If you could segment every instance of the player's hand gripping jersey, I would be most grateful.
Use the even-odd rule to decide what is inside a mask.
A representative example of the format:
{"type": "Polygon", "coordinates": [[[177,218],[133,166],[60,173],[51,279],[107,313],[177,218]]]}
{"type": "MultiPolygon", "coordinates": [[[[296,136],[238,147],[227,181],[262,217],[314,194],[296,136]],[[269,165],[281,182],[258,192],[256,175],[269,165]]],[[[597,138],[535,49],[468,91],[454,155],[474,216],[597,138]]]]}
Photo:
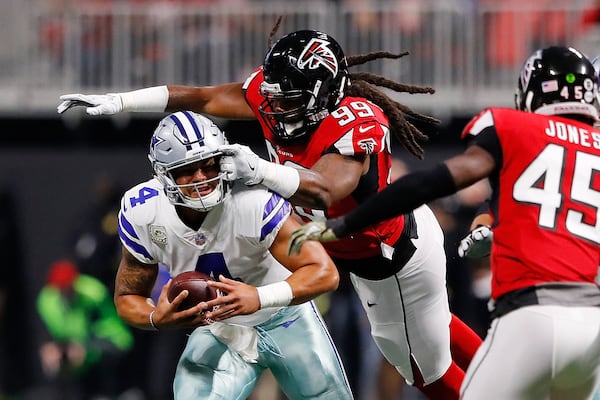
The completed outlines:
{"type": "Polygon", "coordinates": [[[495,158],[498,169],[502,166],[502,174],[495,173],[489,178],[494,192],[490,207],[495,217],[494,240],[491,253],[493,270],[492,295],[494,299],[509,291],[545,282],[594,282],[600,262],[600,222],[598,218],[600,203],[600,133],[589,125],[565,118],[520,112],[508,109],[490,108],[482,112],[465,127],[463,137],[488,150],[495,158]]]}
{"type": "MultiPolygon", "coordinates": [[[[363,98],[346,97],[334,111],[323,120],[308,140],[285,143],[278,141],[269,128],[267,121],[259,117],[259,121],[265,135],[267,148],[271,161],[277,163],[301,169],[310,169],[324,154],[333,153],[349,156],[364,154],[370,157],[369,171],[362,176],[358,185],[351,195],[335,203],[327,211],[309,209],[296,206],[295,211],[306,221],[319,221],[344,215],[373,194],[383,189],[390,181],[391,158],[390,137],[387,118],[379,107],[363,98]]],[[[381,242],[393,247],[401,235],[404,224],[404,215],[371,226],[338,241],[324,244],[329,253],[334,257],[346,259],[359,259],[381,254],[381,242]]],[[[263,80],[262,68],[258,68],[246,81],[244,85],[246,100],[257,116],[261,115],[258,109],[265,99],[259,92],[260,85],[263,80]]]]}
{"type": "MultiPolygon", "coordinates": [[[[166,265],[172,277],[184,271],[197,270],[216,277],[222,274],[229,279],[237,279],[254,286],[260,286],[285,280],[291,273],[270,255],[268,251],[283,223],[290,216],[291,208],[289,202],[259,185],[251,187],[236,185],[229,194],[230,198],[220,204],[211,211],[197,231],[190,228],[182,222],[164,192],[163,185],[155,178],[131,188],[123,195],[119,217],[119,235],[124,246],[142,263],[162,263],[166,265]]],[[[226,322],[251,326],[265,321],[277,312],[278,308],[264,308],[250,315],[232,317],[226,322]]]]}

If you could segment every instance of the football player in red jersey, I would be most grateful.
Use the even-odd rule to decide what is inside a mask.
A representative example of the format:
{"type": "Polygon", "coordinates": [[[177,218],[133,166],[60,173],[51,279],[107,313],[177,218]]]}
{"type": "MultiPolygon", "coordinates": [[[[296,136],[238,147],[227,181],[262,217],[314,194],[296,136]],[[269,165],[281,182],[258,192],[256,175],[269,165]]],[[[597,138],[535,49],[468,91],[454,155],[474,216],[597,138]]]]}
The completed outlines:
{"type": "Polygon", "coordinates": [[[484,342],[470,366],[461,389],[463,399],[588,399],[600,381],[600,289],[596,282],[600,255],[600,132],[592,127],[599,118],[595,102],[598,79],[591,62],[581,52],[569,47],[553,46],[535,51],[526,61],[519,76],[515,110],[498,108],[485,109],[467,125],[462,135],[470,144],[463,153],[429,170],[413,173],[401,178],[342,218],[304,225],[293,237],[291,251],[297,250],[304,240],[334,240],[361,228],[409,211],[431,200],[445,196],[487,177],[492,187],[491,209],[494,217],[494,234],[491,253],[492,283],[492,324],[484,342]]]}
{"type": "MultiPolygon", "coordinates": [[[[396,137],[408,151],[420,158],[423,152],[419,141],[426,138],[408,119],[426,124],[436,124],[435,119],[417,113],[390,99],[377,86],[413,93],[432,93],[432,89],[405,85],[368,73],[350,73],[347,68],[378,58],[397,58],[403,56],[381,52],[346,58],[340,45],[330,35],[317,31],[305,30],[291,33],[278,40],[270,49],[263,64],[252,73],[244,83],[233,83],[210,87],[163,86],[107,95],[63,95],[59,113],[75,105],[86,105],[89,115],[108,114],[121,111],[155,111],[185,109],[220,117],[259,119],[272,163],[261,159],[246,146],[232,145],[223,147],[222,170],[228,172],[230,179],[240,179],[248,185],[260,183],[290,199],[299,215],[307,221],[337,217],[347,213],[390,183],[391,137],[396,137]]],[[[416,210],[383,222],[371,225],[342,240],[325,245],[339,268],[348,271],[370,322],[372,335],[381,352],[409,383],[414,385],[431,399],[457,399],[466,368],[482,340],[471,329],[450,313],[446,285],[446,261],[443,246],[443,232],[429,208],[424,206],[416,210]]]]}

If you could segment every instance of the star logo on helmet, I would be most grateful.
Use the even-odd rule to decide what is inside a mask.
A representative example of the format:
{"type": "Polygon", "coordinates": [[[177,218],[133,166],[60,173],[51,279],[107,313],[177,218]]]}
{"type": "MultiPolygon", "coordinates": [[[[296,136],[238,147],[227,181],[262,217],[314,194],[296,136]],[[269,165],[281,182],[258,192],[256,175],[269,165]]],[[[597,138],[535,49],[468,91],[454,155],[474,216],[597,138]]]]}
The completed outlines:
{"type": "Polygon", "coordinates": [[[165,142],[165,139],[162,138],[157,136],[158,135],[153,135],[151,139],[151,146],[152,150],[156,150],[156,146],[163,142],[165,142]]]}
{"type": "Polygon", "coordinates": [[[323,39],[313,38],[307,45],[299,56],[297,63],[298,68],[303,69],[307,68],[310,69],[316,69],[322,66],[327,69],[332,73],[333,77],[337,76],[338,70],[338,63],[334,53],[329,46],[329,42],[323,39]]]}

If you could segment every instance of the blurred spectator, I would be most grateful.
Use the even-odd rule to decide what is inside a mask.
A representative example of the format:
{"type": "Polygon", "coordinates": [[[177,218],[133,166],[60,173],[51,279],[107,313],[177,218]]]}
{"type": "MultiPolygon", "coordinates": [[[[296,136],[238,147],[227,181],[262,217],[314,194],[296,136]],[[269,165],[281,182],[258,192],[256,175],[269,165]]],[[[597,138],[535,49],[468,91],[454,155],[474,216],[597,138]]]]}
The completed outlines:
{"type": "Polygon", "coordinates": [[[44,397],[65,400],[91,399],[95,397],[113,398],[117,396],[118,366],[123,357],[133,346],[133,337],[129,330],[117,315],[112,296],[104,284],[89,275],[80,274],[75,264],[67,260],[58,260],[51,265],[46,281],[37,298],[37,306],[39,314],[47,330],[47,340],[40,346],[39,353],[43,371],[51,385],[52,391],[44,397]]]}
{"type": "Polygon", "coordinates": [[[586,0],[570,3],[574,6],[570,12],[567,8],[556,8],[557,2],[550,0],[507,0],[500,2],[493,0],[480,0],[483,6],[489,6],[491,10],[498,10],[491,14],[487,26],[487,56],[489,65],[499,68],[507,68],[511,70],[519,66],[532,49],[549,44],[560,44],[568,41],[572,43],[576,37],[586,32],[596,22],[599,8],[596,1],[586,0]],[[583,9],[579,10],[577,5],[584,5],[583,9]]]}
{"type": "Polygon", "coordinates": [[[72,230],[70,244],[74,257],[74,261],[77,265],[81,273],[90,275],[98,279],[112,291],[114,287],[114,280],[120,257],[120,243],[117,228],[117,216],[120,205],[120,199],[123,190],[115,180],[105,175],[100,175],[96,180],[93,189],[92,202],[89,208],[85,210],[72,230]]]}

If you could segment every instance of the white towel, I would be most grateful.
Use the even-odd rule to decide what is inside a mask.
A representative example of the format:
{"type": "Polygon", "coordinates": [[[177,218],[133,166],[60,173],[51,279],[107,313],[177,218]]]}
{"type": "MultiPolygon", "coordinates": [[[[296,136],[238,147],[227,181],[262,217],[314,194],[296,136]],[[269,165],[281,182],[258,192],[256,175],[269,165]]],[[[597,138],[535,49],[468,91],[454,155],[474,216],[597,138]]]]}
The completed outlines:
{"type": "Polygon", "coordinates": [[[214,322],[208,326],[211,332],[211,333],[232,350],[238,353],[246,362],[253,363],[257,363],[258,355],[258,331],[253,327],[218,322],[214,322]]]}

